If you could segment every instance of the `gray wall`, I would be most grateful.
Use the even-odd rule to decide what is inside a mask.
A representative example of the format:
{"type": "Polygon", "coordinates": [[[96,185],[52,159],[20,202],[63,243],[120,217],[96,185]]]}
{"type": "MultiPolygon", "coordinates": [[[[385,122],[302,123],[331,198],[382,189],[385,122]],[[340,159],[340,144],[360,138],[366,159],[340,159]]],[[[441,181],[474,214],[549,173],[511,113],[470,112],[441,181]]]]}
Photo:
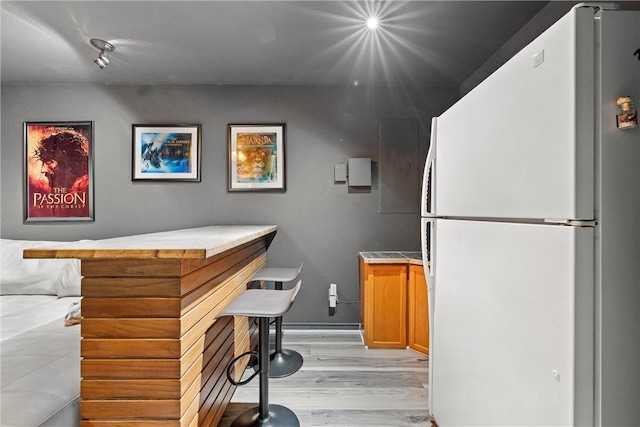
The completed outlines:
{"type": "MultiPolygon", "coordinates": [[[[461,96],[465,95],[517,53],[572,9],[574,5],[583,2],[582,1],[551,1],[535,16],[528,22],[508,41],[497,51],[465,81],[461,83],[460,88],[461,96]]],[[[621,10],[640,10],[640,2],[636,1],[622,1],[608,2],[618,5],[621,10]]]]}
{"type": "Polygon", "coordinates": [[[466,80],[460,86],[461,95],[463,96],[476,86],[537,37],[570,10],[577,1],[555,1],[548,4],[535,16],[528,22],[508,41],[466,80]]]}
{"type": "Polygon", "coordinates": [[[1,194],[1,234],[2,238],[54,240],[96,239],[215,224],[276,224],[280,228],[268,252],[268,263],[275,266],[295,266],[304,260],[303,287],[296,303],[284,321],[294,323],[358,323],[360,305],[340,305],[336,316],[328,317],[327,300],[328,283],[337,283],[340,300],[346,301],[359,299],[357,252],[369,250],[419,250],[419,214],[378,214],[378,120],[385,118],[420,119],[420,164],[426,155],[431,117],[439,114],[459,98],[459,88],[422,88],[333,86],[77,85],[2,85],[1,194]],[[95,223],[23,223],[22,165],[23,161],[23,121],[94,120],[95,202],[95,223]],[[131,182],[131,123],[202,123],[202,183],[131,182]],[[286,123],[287,192],[278,194],[227,192],[227,123],[286,123]],[[372,157],[373,185],[370,191],[355,191],[333,181],[334,164],[346,161],[350,157],[372,157]]]}

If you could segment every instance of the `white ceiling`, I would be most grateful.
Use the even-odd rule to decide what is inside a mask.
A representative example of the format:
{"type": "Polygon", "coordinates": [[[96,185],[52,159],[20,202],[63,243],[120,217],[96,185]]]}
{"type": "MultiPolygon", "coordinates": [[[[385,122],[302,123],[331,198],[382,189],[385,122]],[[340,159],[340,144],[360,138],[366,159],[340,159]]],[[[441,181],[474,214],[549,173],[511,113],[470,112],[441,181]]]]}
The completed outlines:
{"type": "Polygon", "coordinates": [[[88,82],[107,83],[336,84],[376,84],[459,85],[509,39],[548,2],[538,1],[334,1],[2,1],[1,30],[1,83],[69,83],[88,82]],[[91,37],[107,40],[117,48],[110,55],[111,63],[102,71],[93,61],[100,52],[89,44],[91,37]],[[367,30],[364,20],[373,12],[379,15],[382,27],[375,31],[367,30]]]}

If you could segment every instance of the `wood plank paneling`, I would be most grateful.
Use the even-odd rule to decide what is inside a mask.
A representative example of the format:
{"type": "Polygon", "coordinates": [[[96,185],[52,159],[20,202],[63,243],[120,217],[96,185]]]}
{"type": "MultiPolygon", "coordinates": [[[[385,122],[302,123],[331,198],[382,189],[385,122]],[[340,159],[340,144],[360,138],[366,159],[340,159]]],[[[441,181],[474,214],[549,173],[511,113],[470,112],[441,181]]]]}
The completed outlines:
{"type": "Polygon", "coordinates": [[[213,393],[210,397],[202,406],[199,415],[199,426],[217,426],[224,412],[224,410],[230,401],[237,387],[232,385],[231,383],[227,381],[223,385],[219,393],[214,396],[213,393]],[[206,412],[202,411],[204,407],[208,410],[206,412]]]}
{"type": "Polygon", "coordinates": [[[145,358],[133,359],[126,358],[120,359],[94,359],[87,357],[83,357],[81,361],[81,376],[83,380],[94,378],[131,378],[150,377],[154,375],[158,378],[179,378],[182,365],[180,359],[143,359],[145,358]]]}
{"type": "Polygon", "coordinates": [[[182,277],[181,284],[181,293],[184,297],[185,306],[191,304],[201,296],[203,290],[206,292],[208,288],[213,288],[228,279],[231,275],[235,274],[242,265],[248,260],[253,260],[263,252],[263,245],[259,242],[248,244],[231,253],[229,256],[210,261],[203,265],[201,269],[193,271],[182,277]]]}
{"type": "Polygon", "coordinates": [[[182,335],[180,319],[171,318],[86,318],[82,320],[82,330],[84,338],[123,338],[127,337],[144,338],[171,338],[178,339],[182,335]]]}
{"type": "Polygon", "coordinates": [[[152,278],[132,277],[85,277],[82,281],[81,292],[83,297],[131,297],[142,296],[181,297],[181,280],[177,277],[157,277],[152,278]]]}
{"type": "Polygon", "coordinates": [[[188,311],[183,310],[183,315],[181,321],[182,330],[185,331],[195,326],[203,319],[208,319],[208,324],[199,326],[205,328],[201,330],[202,335],[206,331],[217,314],[237,295],[246,289],[246,283],[256,270],[258,268],[266,263],[266,255],[262,254],[251,260],[248,265],[226,281],[208,292],[202,295],[199,305],[192,305],[188,311]]]}
{"type": "Polygon", "coordinates": [[[236,246],[231,248],[226,251],[209,256],[205,259],[191,258],[185,258],[182,265],[183,269],[182,274],[184,276],[192,271],[200,269],[204,266],[211,263],[216,262],[221,259],[227,258],[233,256],[238,252],[252,246],[261,250],[263,248],[267,248],[271,239],[270,234],[266,236],[263,236],[236,246]]]}
{"type": "Polygon", "coordinates": [[[199,382],[193,382],[186,392],[182,395],[175,399],[156,399],[152,398],[148,399],[81,399],[81,414],[86,418],[142,418],[159,419],[163,418],[176,419],[180,419],[185,412],[197,397],[200,391],[200,386],[199,382]]]}
{"type": "MultiPolygon", "coordinates": [[[[180,357],[183,352],[202,336],[211,324],[216,314],[234,297],[246,289],[244,285],[256,269],[265,262],[266,258],[264,254],[253,261],[236,275],[231,277],[216,290],[211,292],[195,307],[180,319],[181,327],[189,328],[185,334],[178,339],[138,339],[134,337],[123,339],[84,338],[81,343],[81,354],[85,357],[101,358],[112,357],[140,357],[144,354],[151,354],[158,358],[173,358],[180,357]],[[192,322],[198,322],[193,327],[192,322]]],[[[155,310],[157,316],[171,314],[171,310],[179,312],[175,306],[161,307],[160,299],[150,298],[121,299],[103,298],[84,298],[83,303],[83,315],[89,317],[107,313],[112,316],[119,314],[126,317],[130,317],[134,308],[140,305],[146,305],[145,315],[155,310]],[[90,300],[88,309],[85,309],[86,300],[90,300]]],[[[170,301],[180,301],[177,299],[166,299],[170,301]]],[[[92,336],[97,336],[94,330],[92,336]]]]}
{"type": "Polygon", "coordinates": [[[170,358],[179,359],[182,354],[181,339],[106,339],[92,338],[90,339],[82,339],[80,348],[82,357],[89,358],[154,358],[165,359],[170,358]]]}
{"type": "MultiPolygon", "coordinates": [[[[226,379],[226,365],[240,349],[247,348],[255,333],[250,331],[250,322],[245,318],[223,318],[215,320],[216,314],[238,294],[244,291],[248,280],[255,271],[266,264],[266,238],[261,238],[209,259],[168,259],[83,260],[83,314],[81,352],[81,400],[82,426],[108,427],[215,426],[235,389],[226,379]],[[214,422],[206,425],[205,417],[214,422]]],[[[246,361],[238,363],[238,376],[243,372],[246,361]]]]}
{"type": "Polygon", "coordinates": [[[179,318],[179,314],[181,309],[181,302],[179,297],[173,298],[157,298],[151,297],[129,298],[104,298],[84,297],[82,301],[82,315],[86,317],[96,318],[113,317],[125,317],[129,318],[134,317],[170,317],[179,318]]]}
{"type": "Polygon", "coordinates": [[[205,342],[205,338],[201,337],[196,345],[192,346],[180,359],[131,359],[127,358],[121,359],[94,359],[85,357],[81,361],[81,377],[86,379],[97,378],[153,378],[154,376],[159,379],[168,378],[180,378],[199,356],[205,342]]]}
{"type": "Polygon", "coordinates": [[[95,400],[81,399],[81,413],[84,418],[117,418],[124,419],[128,418],[149,419],[160,419],[164,418],[173,419],[179,419],[181,414],[180,399],[167,399],[163,400],[155,399],[136,400],[124,399],[95,400]]]}
{"type": "Polygon", "coordinates": [[[127,419],[129,420],[117,419],[83,419],[80,424],[80,427],[184,427],[189,425],[187,424],[181,424],[181,420],[171,420],[167,419],[161,420],[153,420],[147,419],[139,420],[127,419]]]}
{"type": "Polygon", "coordinates": [[[136,259],[82,259],[81,266],[81,274],[85,277],[125,277],[129,278],[142,277],[181,277],[182,267],[182,260],[178,259],[144,259],[140,260],[136,259]]]}
{"type": "MultiPolygon", "coordinates": [[[[226,380],[226,369],[232,358],[238,356],[248,350],[252,336],[257,336],[257,328],[253,320],[242,316],[221,318],[218,322],[227,319],[231,320],[223,333],[217,333],[212,329],[208,331],[206,335],[211,342],[205,349],[205,366],[203,370],[203,378],[208,378],[203,384],[200,396],[201,405],[199,413],[200,425],[209,426],[216,426],[222,414],[236,387],[226,380]]],[[[242,378],[249,356],[237,361],[231,372],[236,381],[242,378]]]]}
{"type": "Polygon", "coordinates": [[[187,371],[184,376],[178,379],[137,379],[133,380],[129,379],[121,380],[108,379],[92,380],[83,380],[81,383],[81,395],[86,399],[139,399],[143,398],[166,399],[176,398],[176,396],[182,396],[194,381],[198,380],[201,373],[202,363],[202,355],[191,366],[187,371]]]}
{"type": "Polygon", "coordinates": [[[233,343],[231,338],[228,337],[220,348],[204,367],[202,376],[203,380],[201,391],[200,400],[201,407],[211,394],[217,395],[221,387],[228,381],[226,377],[226,370],[233,357],[233,353],[231,351],[233,343]]]}

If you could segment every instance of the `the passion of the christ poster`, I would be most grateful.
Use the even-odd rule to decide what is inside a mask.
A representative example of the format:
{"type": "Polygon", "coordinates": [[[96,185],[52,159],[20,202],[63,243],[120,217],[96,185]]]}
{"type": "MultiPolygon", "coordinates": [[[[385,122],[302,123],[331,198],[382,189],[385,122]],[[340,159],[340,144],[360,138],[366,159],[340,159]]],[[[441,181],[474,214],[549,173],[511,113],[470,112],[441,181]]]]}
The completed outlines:
{"type": "Polygon", "coordinates": [[[201,125],[145,125],[133,124],[133,163],[132,180],[162,180],[185,181],[200,181],[200,135],[201,125]]]}
{"type": "Polygon", "coordinates": [[[92,121],[82,122],[28,122],[24,123],[25,155],[25,221],[66,221],[93,220],[93,146],[92,121]]]}
{"type": "Polygon", "coordinates": [[[284,146],[285,124],[247,125],[230,124],[228,129],[229,147],[229,191],[285,191],[285,169],[284,146]]]}

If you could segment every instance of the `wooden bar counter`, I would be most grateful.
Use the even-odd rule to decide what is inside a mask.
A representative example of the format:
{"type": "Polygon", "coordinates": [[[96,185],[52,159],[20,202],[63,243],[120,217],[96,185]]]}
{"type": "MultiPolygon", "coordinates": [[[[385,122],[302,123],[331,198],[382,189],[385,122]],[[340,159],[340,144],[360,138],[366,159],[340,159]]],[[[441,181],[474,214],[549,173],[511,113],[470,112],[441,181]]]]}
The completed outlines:
{"type": "MultiPolygon", "coordinates": [[[[26,249],[24,258],[77,258],[81,260],[82,283],[81,362],[81,426],[126,427],[165,427],[216,426],[235,389],[226,377],[226,365],[235,356],[247,351],[257,340],[255,324],[245,317],[214,319],[215,315],[236,295],[245,290],[248,280],[254,272],[266,264],[266,251],[277,230],[277,226],[212,226],[206,227],[67,244],[57,248],[26,249]]],[[[233,373],[238,379],[247,360],[233,373]]]]}

